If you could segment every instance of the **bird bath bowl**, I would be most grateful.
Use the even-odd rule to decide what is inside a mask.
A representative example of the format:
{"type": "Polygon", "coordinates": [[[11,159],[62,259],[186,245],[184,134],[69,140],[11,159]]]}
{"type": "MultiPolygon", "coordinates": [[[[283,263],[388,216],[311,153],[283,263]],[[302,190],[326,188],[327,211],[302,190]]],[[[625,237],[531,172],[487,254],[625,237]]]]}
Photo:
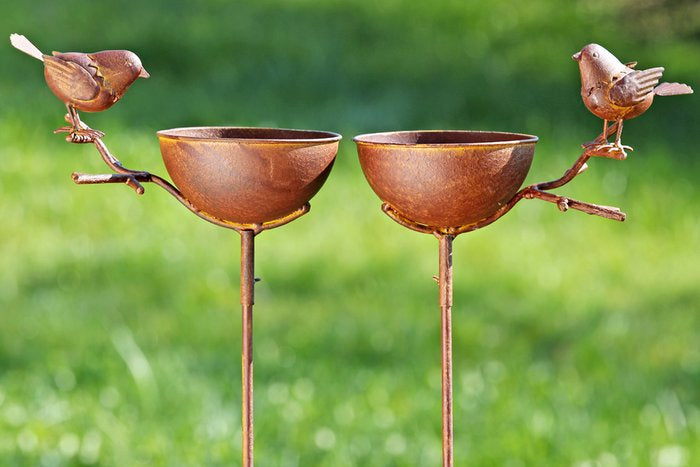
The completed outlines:
{"type": "Polygon", "coordinates": [[[443,228],[456,227],[471,224],[494,214],[512,198],[521,186],[529,170],[538,138],[532,135],[498,132],[462,131],[403,131],[362,135],[355,137],[362,170],[370,185],[381,200],[390,205],[399,213],[419,224],[443,228]]]}
{"type": "Polygon", "coordinates": [[[367,180],[374,191],[383,202],[382,210],[399,224],[416,231],[435,235],[439,240],[439,275],[434,277],[439,284],[439,301],[441,312],[442,402],[442,432],[443,466],[453,467],[452,324],[452,243],[456,236],[488,225],[507,213],[519,200],[537,198],[554,203],[564,212],[570,208],[613,219],[624,220],[625,215],[615,208],[591,204],[560,196],[547,191],[564,185],[586,169],[586,162],[594,153],[593,149],[586,149],[573,166],[560,179],[520,188],[529,171],[538,137],[526,134],[501,132],[465,131],[439,131],[406,131],[366,134],[355,137],[360,164],[367,180]]]}
{"type": "Polygon", "coordinates": [[[331,132],[264,128],[216,127],[197,127],[165,130],[157,132],[165,166],[170,176],[184,197],[200,210],[223,221],[241,224],[263,224],[286,216],[303,206],[318,192],[330,173],[341,136],[331,132]]]}
{"type": "MultiPolygon", "coordinates": [[[[147,172],[128,169],[109,151],[99,135],[91,140],[113,174],[93,174],[73,173],[72,178],[78,184],[125,183],[141,195],[144,191],[141,182],[149,182],[161,187],[196,215],[214,224],[237,231],[241,235],[240,278],[240,295],[242,318],[242,466],[253,467],[253,319],[254,285],[259,279],[254,276],[254,237],[261,232],[283,225],[307,213],[310,208],[309,201],[319,190],[329,175],[342,137],[336,133],[320,131],[239,127],[192,127],[163,130],[157,133],[165,166],[175,185],[159,176],[147,172]]],[[[80,139],[70,140],[75,143],[86,142],[80,139]]]]}
{"type": "MultiPolygon", "coordinates": [[[[76,184],[124,183],[139,194],[144,194],[143,182],[159,185],[194,214],[216,225],[237,231],[241,237],[240,297],[242,311],[242,466],[253,467],[253,324],[254,284],[254,237],[262,231],[281,226],[307,213],[310,201],[329,176],[342,136],[324,131],[232,127],[191,127],[158,131],[162,158],[175,185],[158,175],[126,168],[103,143],[104,132],[92,129],[79,119],[78,111],[102,111],[114,104],[137,77],[149,77],[134,52],[119,50],[84,55],[83,53],[45,55],[24,36],[11,34],[11,45],[44,63],[48,87],[67,105],[69,126],[58,128],[55,133],[68,133],[68,143],[92,143],[113,174],[71,174],[76,184]]],[[[593,156],[624,159],[627,156],[620,141],[623,120],[639,114],[597,114],[586,99],[589,56],[608,52],[592,43],[573,56],[580,63],[584,101],[595,114],[605,119],[603,133],[591,143],[584,143],[584,150],[574,164],[559,179],[520,188],[529,171],[538,137],[519,133],[481,131],[405,131],[367,134],[355,137],[362,170],[371,187],[383,202],[382,211],[398,223],[415,231],[435,235],[439,239],[439,273],[438,280],[442,346],[442,432],[443,466],[453,467],[452,337],[451,337],[452,284],[452,242],[457,235],[485,227],[509,212],[521,200],[535,198],[554,203],[562,212],[572,209],[622,222],[626,215],[617,208],[579,201],[552,193],[586,170],[587,162],[593,156]],[[617,133],[615,145],[606,144],[612,133],[617,133]],[[615,125],[609,128],[607,118],[616,120],[615,125]]],[[[606,100],[614,93],[613,104],[627,101],[639,106],[638,98],[646,98],[650,105],[653,95],[649,94],[660,76],[661,67],[638,72],[612,58],[609,61],[625,67],[626,76],[613,85],[615,89],[599,87],[606,100]]],[[[687,85],[669,82],[653,88],[655,95],[689,94],[693,90],[687,85]]]]}

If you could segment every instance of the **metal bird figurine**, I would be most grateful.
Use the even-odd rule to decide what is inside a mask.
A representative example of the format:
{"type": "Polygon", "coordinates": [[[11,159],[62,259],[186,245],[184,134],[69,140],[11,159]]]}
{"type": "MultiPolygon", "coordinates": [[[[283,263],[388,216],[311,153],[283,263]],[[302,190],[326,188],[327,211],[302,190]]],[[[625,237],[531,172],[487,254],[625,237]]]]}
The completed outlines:
{"type": "Polygon", "coordinates": [[[642,70],[635,70],[636,62],[624,64],[607,50],[598,44],[588,44],[571,57],[579,63],[582,85],[581,94],[586,107],[594,114],[604,120],[603,133],[594,141],[586,146],[595,146],[595,152],[612,158],[625,159],[627,155],[626,150],[632,150],[631,146],[624,146],[621,142],[621,134],[624,121],[641,115],[650,107],[655,95],[661,96],[689,94],[694,92],[687,84],[673,83],[658,84],[664,70],[663,66],[642,70]],[[608,143],[608,121],[615,121],[617,126],[615,143],[608,143]]]}
{"type": "Polygon", "coordinates": [[[51,91],[66,104],[68,111],[66,119],[70,126],[57,129],[54,133],[65,132],[69,133],[66,139],[71,142],[87,143],[103,136],[102,132],[90,128],[79,119],[78,110],[88,112],[99,112],[107,109],[117,102],[136,79],[149,77],[137,55],[127,50],[110,50],[93,53],[83,53],[71,52],[67,53],[53,52],[51,56],[44,54],[25,37],[18,34],[12,34],[9,39],[14,47],[43,62],[45,79],[51,91]]]}

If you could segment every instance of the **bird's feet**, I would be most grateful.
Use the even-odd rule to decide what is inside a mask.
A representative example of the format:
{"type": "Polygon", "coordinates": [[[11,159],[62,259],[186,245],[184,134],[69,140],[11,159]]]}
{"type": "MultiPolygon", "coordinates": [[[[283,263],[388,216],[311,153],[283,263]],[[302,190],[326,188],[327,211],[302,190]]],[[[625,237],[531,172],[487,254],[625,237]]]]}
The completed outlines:
{"type": "Polygon", "coordinates": [[[54,129],[54,133],[69,133],[66,137],[66,142],[77,143],[91,143],[95,140],[103,137],[104,133],[98,130],[94,130],[90,128],[76,128],[69,126],[54,129]]]}
{"type": "Polygon", "coordinates": [[[69,133],[66,137],[66,142],[77,143],[92,143],[95,139],[99,139],[103,137],[104,133],[98,130],[94,130],[80,120],[75,124],[70,114],[66,114],[64,118],[71,125],[59,128],[53,131],[55,134],[60,133],[69,133]]]}
{"type": "Polygon", "coordinates": [[[600,156],[619,160],[623,160],[627,158],[627,151],[633,151],[632,147],[618,143],[620,142],[610,143],[605,142],[601,144],[592,144],[585,147],[588,153],[592,156],[600,156]]]}
{"type": "Polygon", "coordinates": [[[606,138],[601,134],[595,140],[591,141],[587,141],[581,144],[582,149],[590,149],[596,146],[599,146],[608,144],[608,142],[606,138]]]}

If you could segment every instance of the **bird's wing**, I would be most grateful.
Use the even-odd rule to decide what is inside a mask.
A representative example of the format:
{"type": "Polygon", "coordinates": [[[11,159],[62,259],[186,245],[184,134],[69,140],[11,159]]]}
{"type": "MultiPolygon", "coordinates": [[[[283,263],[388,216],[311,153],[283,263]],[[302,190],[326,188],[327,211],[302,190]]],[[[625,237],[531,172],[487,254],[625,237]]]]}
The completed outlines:
{"type": "Polygon", "coordinates": [[[649,93],[653,91],[654,87],[658,84],[664,70],[663,66],[650,69],[630,72],[614,84],[610,89],[610,97],[613,104],[622,107],[630,107],[642,102],[649,93]]]}
{"type": "Polygon", "coordinates": [[[680,83],[660,83],[654,90],[654,94],[662,96],[678,95],[687,94],[692,94],[693,92],[692,88],[686,84],[680,83]]]}
{"type": "Polygon", "coordinates": [[[45,56],[44,61],[47,77],[51,79],[56,87],[60,89],[66,94],[78,100],[88,101],[95,98],[98,94],[100,90],[99,84],[95,80],[88,71],[76,63],[49,56],[45,56]]]}

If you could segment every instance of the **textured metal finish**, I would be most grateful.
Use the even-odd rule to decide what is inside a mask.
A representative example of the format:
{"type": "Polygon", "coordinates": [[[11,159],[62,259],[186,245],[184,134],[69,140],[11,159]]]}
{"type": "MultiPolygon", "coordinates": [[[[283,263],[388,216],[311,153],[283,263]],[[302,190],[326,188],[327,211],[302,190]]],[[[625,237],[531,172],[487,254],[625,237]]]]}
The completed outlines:
{"type": "Polygon", "coordinates": [[[73,180],[79,184],[125,183],[139,194],[145,192],[141,182],[151,182],[160,186],[198,216],[217,225],[236,230],[241,236],[241,263],[240,288],[242,323],[241,383],[242,389],[242,466],[254,467],[253,319],[254,289],[254,237],[262,231],[283,225],[308,212],[310,208],[308,201],[320,188],[331,170],[341,136],[335,133],[315,131],[254,128],[203,127],[167,130],[158,133],[163,157],[172,178],[180,185],[182,192],[163,178],[146,172],[127,169],[108,149],[99,135],[91,140],[107,165],[116,174],[73,174],[73,180]]]}
{"type": "Polygon", "coordinates": [[[53,52],[51,56],[45,55],[44,60],[44,74],[46,82],[53,93],[62,101],[69,104],[78,110],[88,112],[99,112],[108,109],[120,99],[138,77],[148,78],[149,74],[144,69],[138,56],[129,50],[108,50],[94,53],[83,53],[71,52],[67,53],[53,52]]]}
{"type": "Polygon", "coordinates": [[[436,227],[456,227],[476,222],[493,214],[513,197],[526,177],[532,161],[537,137],[531,135],[496,132],[454,131],[408,131],[360,135],[355,138],[362,169],[370,185],[380,198],[406,217],[419,224],[436,227]]]}
{"type": "Polygon", "coordinates": [[[254,283],[258,280],[254,276],[254,236],[263,231],[283,225],[309,212],[309,199],[319,190],[332,166],[341,136],[331,132],[275,129],[204,127],[159,131],[163,157],[175,180],[179,182],[184,193],[163,178],[147,172],[128,169],[109,151],[100,136],[96,135],[89,140],[67,139],[74,143],[93,143],[105,163],[116,174],[91,174],[73,173],[72,178],[78,184],[125,183],[139,194],[145,193],[141,182],[150,182],[160,186],[196,215],[219,226],[235,230],[241,235],[241,264],[240,287],[242,322],[241,384],[242,388],[242,466],[254,467],[253,321],[254,283]]]}
{"type": "Polygon", "coordinates": [[[158,132],[162,155],[168,171],[179,189],[163,178],[148,172],[128,169],[112,154],[102,140],[104,133],[90,128],[79,119],[78,110],[95,112],[105,110],[118,101],[131,84],[139,77],[149,77],[137,56],[130,51],[107,51],[91,54],[54,52],[53,56],[45,55],[24,36],[13,34],[9,37],[13,46],[44,63],[46,81],[53,93],[66,103],[68,113],[65,118],[71,126],[60,128],[54,132],[68,132],[67,142],[76,143],[93,143],[105,163],[115,174],[93,174],[73,173],[72,178],[76,184],[124,183],[138,194],[144,194],[143,182],[154,183],[162,188],[197,216],[219,226],[235,230],[241,235],[241,274],[240,278],[242,321],[242,466],[253,467],[254,432],[253,417],[253,334],[254,272],[254,237],[262,231],[283,225],[309,212],[309,202],[325,181],[333,165],[341,135],[329,132],[260,128],[208,127],[175,129],[158,132]]]}
{"type": "MultiPolygon", "coordinates": [[[[453,467],[452,327],[452,242],[457,235],[484,227],[506,214],[522,199],[541,199],[555,204],[563,212],[570,208],[611,219],[624,220],[626,215],[616,208],[583,202],[546,191],[563,186],[584,171],[591,156],[624,158],[626,154],[620,140],[623,121],[640,115],[650,107],[654,96],[693,93],[689,86],[677,83],[657,84],[664,68],[636,71],[634,63],[622,64],[601,46],[590,44],[572,57],[580,63],[583,100],[592,112],[605,120],[603,133],[585,148],[573,166],[555,181],[530,185],[518,191],[527,174],[534,154],[536,136],[498,132],[452,131],[418,131],[369,134],[356,137],[360,161],[367,180],[383,202],[382,210],[399,224],[419,232],[434,234],[439,240],[439,300],[441,311],[443,465],[453,467]],[[616,131],[616,143],[607,145],[607,138],[616,131]],[[607,120],[616,121],[610,128],[607,120]]],[[[22,35],[11,34],[11,45],[44,63],[46,81],[53,93],[67,104],[69,125],[55,131],[70,133],[66,140],[73,143],[94,143],[103,160],[116,174],[72,174],[77,184],[124,183],[142,195],[144,182],[154,183],[165,190],[196,215],[219,226],[236,230],[241,236],[242,379],[242,454],[244,467],[253,467],[253,320],[254,286],[254,237],[261,231],[283,225],[310,211],[308,202],[326,179],[334,161],[340,135],[325,132],[255,128],[209,127],[164,130],[158,133],[165,165],[178,188],[157,175],[125,168],[100,139],[105,134],[82,123],[77,110],[102,111],[114,104],[138,77],[149,77],[137,56],[130,51],[106,51],[92,54],[72,53],[45,55],[22,35]]]]}
{"type": "Polygon", "coordinates": [[[254,272],[254,241],[255,233],[250,230],[240,231],[241,239],[241,255],[240,290],[242,314],[242,409],[242,467],[253,467],[254,436],[254,426],[253,357],[253,320],[254,286],[255,281],[254,272]]]}
{"type": "MultiPolygon", "coordinates": [[[[517,191],[528,171],[537,137],[529,135],[497,132],[453,131],[411,131],[360,135],[355,138],[362,168],[368,181],[383,202],[382,210],[397,223],[421,233],[455,235],[483,228],[506,214],[522,199],[539,199],[553,203],[563,212],[571,208],[590,214],[621,221],[626,218],[619,208],[593,204],[554,194],[545,191],[563,186],[585,171],[590,157],[602,155],[596,145],[586,146],[576,162],[559,179],[530,185],[517,191]],[[460,213],[463,224],[456,223],[454,212],[460,213]],[[452,196],[446,187],[452,189],[452,196]]],[[[615,129],[609,127],[606,136],[615,129]]]]}
{"type": "Polygon", "coordinates": [[[454,237],[450,235],[438,235],[439,241],[439,302],[441,310],[441,358],[442,380],[442,440],[443,466],[450,467],[454,466],[453,453],[453,407],[452,384],[452,321],[451,317],[453,292],[452,287],[453,282],[452,273],[452,245],[454,237]]]}
{"type": "Polygon", "coordinates": [[[582,86],[581,85],[581,96],[587,108],[594,114],[604,120],[603,134],[587,145],[596,146],[597,152],[606,157],[621,159],[627,158],[626,150],[633,150],[630,146],[621,145],[621,135],[624,121],[634,118],[646,112],[652,104],[655,95],[663,96],[689,94],[693,93],[692,88],[686,84],[676,83],[658,83],[664,71],[663,66],[642,70],[635,70],[637,62],[622,63],[616,57],[603,47],[597,44],[588,44],[571,57],[579,63],[582,86]],[[608,143],[606,135],[609,121],[616,122],[616,138],[614,143],[608,143]]]}
{"type": "Polygon", "coordinates": [[[164,163],[176,186],[189,201],[207,214],[226,221],[241,223],[263,223],[287,215],[306,203],[319,190],[331,170],[341,136],[331,132],[258,128],[210,127],[163,130],[158,132],[164,163]]]}
{"type": "MultiPolygon", "coordinates": [[[[132,170],[125,167],[120,162],[108,149],[100,137],[91,140],[105,163],[116,174],[87,174],[76,172],[72,173],[72,178],[76,184],[123,183],[135,190],[138,195],[144,194],[145,190],[141,182],[149,182],[161,187],[188,209],[199,217],[218,226],[238,231],[251,230],[256,233],[284,225],[309,212],[310,206],[308,202],[296,210],[280,218],[263,223],[255,223],[245,224],[228,221],[214,217],[200,209],[183,196],[177,188],[163,178],[148,172],[132,170]]],[[[77,144],[79,141],[70,141],[77,144]]]]}
{"type": "Polygon", "coordinates": [[[59,128],[54,132],[69,133],[66,139],[71,142],[86,143],[103,136],[102,132],[90,128],[79,119],[78,111],[99,112],[108,109],[118,101],[136,79],[150,76],[143,67],[138,56],[129,50],[109,50],[91,53],[67,52],[69,53],[54,52],[50,55],[44,54],[25,37],[18,34],[11,34],[10,39],[13,46],[44,63],[44,74],[46,82],[51,91],[67,106],[70,126],[59,128]]]}
{"type": "Polygon", "coordinates": [[[603,217],[623,221],[626,215],[616,208],[586,203],[545,191],[561,187],[586,170],[589,158],[598,154],[595,146],[586,147],[574,164],[557,180],[530,185],[519,190],[532,162],[537,137],[531,135],[496,132],[450,131],[406,131],[360,135],[355,138],[361,165],[367,179],[375,192],[383,200],[382,211],[401,225],[416,231],[435,235],[439,240],[439,273],[437,277],[441,315],[442,450],[444,467],[454,467],[453,403],[452,384],[452,242],[457,235],[487,226],[506,214],[522,199],[541,199],[555,204],[562,212],[571,208],[603,217]]]}

